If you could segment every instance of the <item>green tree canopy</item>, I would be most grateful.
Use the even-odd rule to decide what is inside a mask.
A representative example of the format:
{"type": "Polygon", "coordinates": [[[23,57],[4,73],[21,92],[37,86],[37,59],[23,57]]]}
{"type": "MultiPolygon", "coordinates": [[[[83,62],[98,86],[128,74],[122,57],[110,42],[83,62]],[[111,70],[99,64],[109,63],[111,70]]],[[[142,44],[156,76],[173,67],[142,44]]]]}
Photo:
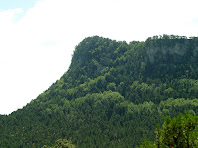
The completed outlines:
{"type": "Polygon", "coordinates": [[[156,139],[154,143],[146,141],[144,141],[140,148],[191,148],[198,147],[198,116],[194,116],[186,112],[184,113],[186,114],[180,114],[176,117],[171,119],[170,117],[167,117],[161,129],[158,128],[156,132],[156,139]]]}
{"type": "Polygon", "coordinates": [[[75,148],[75,145],[71,144],[71,142],[66,139],[60,139],[56,141],[56,145],[52,147],[44,145],[43,148],[75,148]]]}

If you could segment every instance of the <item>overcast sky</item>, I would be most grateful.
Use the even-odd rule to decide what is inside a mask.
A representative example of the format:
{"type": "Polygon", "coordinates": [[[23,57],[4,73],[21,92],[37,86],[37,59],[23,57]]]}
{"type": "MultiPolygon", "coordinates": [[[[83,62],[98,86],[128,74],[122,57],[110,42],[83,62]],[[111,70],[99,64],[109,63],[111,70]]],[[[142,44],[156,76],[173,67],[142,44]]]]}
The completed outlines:
{"type": "Polygon", "coordinates": [[[143,41],[148,37],[156,35],[169,34],[189,36],[198,36],[198,4],[197,0],[113,0],[0,0],[0,114],[8,114],[24,106],[41,93],[47,89],[67,71],[71,61],[71,57],[76,45],[86,37],[97,35],[113,39],[129,41],[138,40],[143,41]]]}

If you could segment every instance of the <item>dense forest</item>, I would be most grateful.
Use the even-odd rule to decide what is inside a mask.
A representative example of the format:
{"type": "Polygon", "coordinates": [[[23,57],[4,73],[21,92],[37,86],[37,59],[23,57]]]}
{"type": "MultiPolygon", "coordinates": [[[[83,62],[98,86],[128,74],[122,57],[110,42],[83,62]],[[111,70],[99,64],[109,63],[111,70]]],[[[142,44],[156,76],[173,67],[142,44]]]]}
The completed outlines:
{"type": "Polygon", "coordinates": [[[161,127],[166,116],[175,117],[180,113],[184,113],[187,109],[191,115],[197,115],[198,111],[198,37],[192,37],[188,38],[183,36],[167,35],[150,37],[145,41],[133,41],[129,43],[122,41],[117,41],[106,38],[95,36],[86,38],[76,46],[73,55],[71,64],[67,72],[44,92],[24,107],[8,115],[0,115],[0,147],[12,148],[43,147],[44,145],[53,146],[58,139],[65,139],[69,141],[77,147],[84,148],[90,147],[101,148],[107,147],[111,148],[123,148],[140,146],[145,139],[153,142],[156,136],[154,132],[157,124],[161,127]]]}

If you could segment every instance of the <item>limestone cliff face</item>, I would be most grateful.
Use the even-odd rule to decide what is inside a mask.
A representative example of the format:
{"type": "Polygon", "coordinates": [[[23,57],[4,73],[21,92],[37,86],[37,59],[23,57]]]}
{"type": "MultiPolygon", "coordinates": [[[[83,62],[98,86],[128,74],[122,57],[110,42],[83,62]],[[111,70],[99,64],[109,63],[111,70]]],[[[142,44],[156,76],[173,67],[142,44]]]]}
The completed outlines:
{"type": "Polygon", "coordinates": [[[168,62],[170,60],[174,62],[175,63],[180,63],[186,58],[190,56],[196,57],[198,54],[198,46],[191,46],[191,44],[190,40],[185,40],[184,42],[180,43],[181,42],[176,42],[170,45],[164,44],[160,44],[156,46],[157,45],[150,45],[146,47],[147,60],[151,63],[160,62],[158,61],[168,62]]]}

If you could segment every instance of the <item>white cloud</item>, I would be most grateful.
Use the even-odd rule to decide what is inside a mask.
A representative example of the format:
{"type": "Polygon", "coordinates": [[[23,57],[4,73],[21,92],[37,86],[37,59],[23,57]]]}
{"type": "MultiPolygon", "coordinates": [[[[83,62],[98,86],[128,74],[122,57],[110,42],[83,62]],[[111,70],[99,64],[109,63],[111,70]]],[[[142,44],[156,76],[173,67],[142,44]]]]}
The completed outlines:
{"type": "Polygon", "coordinates": [[[113,39],[130,41],[135,40],[144,40],[150,36],[162,34],[174,34],[190,36],[196,36],[198,33],[197,29],[198,25],[197,19],[198,15],[196,7],[198,3],[194,0],[185,1],[183,0],[177,0],[173,1],[169,0],[164,1],[154,0],[82,0],[44,0],[39,2],[32,8],[27,11],[20,20],[16,22],[12,20],[18,14],[23,12],[21,8],[17,9],[0,12],[0,67],[1,71],[0,76],[0,113],[9,113],[14,110],[23,106],[31,100],[36,98],[39,94],[45,90],[66,71],[70,63],[72,54],[75,46],[84,38],[88,36],[99,35],[113,39]]]}
{"type": "Polygon", "coordinates": [[[0,20],[2,20],[4,21],[1,21],[1,25],[8,23],[8,24],[13,22],[12,21],[12,20],[14,16],[15,15],[19,13],[22,13],[24,11],[20,8],[16,8],[18,9],[11,9],[4,11],[0,11],[0,20]]]}

